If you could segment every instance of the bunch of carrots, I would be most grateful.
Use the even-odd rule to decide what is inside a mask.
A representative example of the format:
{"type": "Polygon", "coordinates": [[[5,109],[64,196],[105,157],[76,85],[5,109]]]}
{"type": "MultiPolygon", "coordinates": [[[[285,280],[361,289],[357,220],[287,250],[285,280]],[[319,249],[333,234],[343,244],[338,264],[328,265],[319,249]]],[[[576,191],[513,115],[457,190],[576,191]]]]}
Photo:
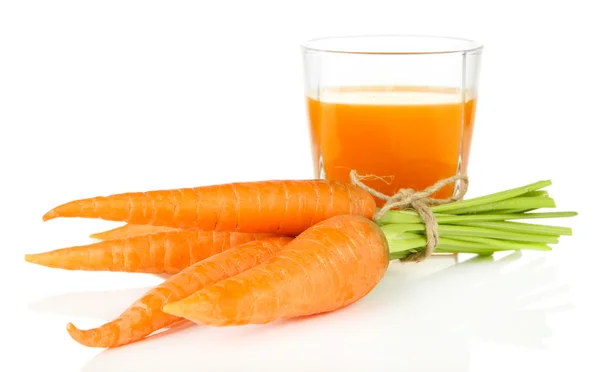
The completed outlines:
{"type": "MultiPolygon", "coordinates": [[[[124,226],[91,236],[102,241],[90,245],[70,247],[26,256],[28,262],[60,269],[174,274],[131,305],[116,319],[97,328],[82,330],[69,323],[66,331],[78,342],[89,347],[115,347],[141,340],[151,334],[183,319],[207,326],[224,326],[268,323],[278,319],[304,316],[333,311],[354,303],[369,293],[384,276],[390,261],[418,251],[425,245],[423,224],[412,210],[390,211],[379,222],[372,219],[377,209],[374,196],[354,184],[323,180],[279,180],[225,184],[182,189],[127,193],[72,201],[54,208],[44,215],[44,221],[60,217],[96,218],[125,222],[124,226]]],[[[539,190],[550,182],[542,182],[474,199],[459,201],[434,208],[440,227],[440,251],[488,254],[501,250],[540,249],[557,242],[558,235],[571,235],[569,228],[507,222],[512,219],[565,217],[574,216],[574,212],[528,213],[539,207],[551,207],[555,202],[539,201],[549,196],[539,190]]]]}

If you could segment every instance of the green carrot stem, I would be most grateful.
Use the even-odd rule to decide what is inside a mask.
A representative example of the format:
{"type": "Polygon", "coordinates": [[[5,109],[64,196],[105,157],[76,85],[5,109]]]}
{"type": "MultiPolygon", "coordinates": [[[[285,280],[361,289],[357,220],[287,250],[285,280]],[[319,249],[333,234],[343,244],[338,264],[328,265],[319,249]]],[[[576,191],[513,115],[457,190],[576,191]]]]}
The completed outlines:
{"type": "Polygon", "coordinates": [[[388,241],[394,243],[394,249],[389,249],[392,251],[408,250],[426,246],[426,239],[423,235],[414,233],[407,232],[400,234],[389,234],[384,232],[388,241]]]}
{"type": "Polygon", "coordinates": [[[396,252],[407,251],[415,252],[424,248],[426,244],[426,241],[424,237],[420,237],[416,239],[398,240],[388,240],[388,244],[390,244],[390,253],[396,252]]]}
{"type": "MultiPolygon", "coordinates": [[[[552,236],[529,234],[510,232],[487,228],[470,226],[450,225],[439,225],[438,228],[439,235],[442,237],[461,236],[471,236],[521,241],[548,243],[558,243],[558,237],[552,236]]],[[[381,228],[386,236],[400,235],[406,232],[425,232],[425,225],[421,223],[416,224],[402,224],[384,225],[381,228]]]]}
{"type": "MultiPolygon", "coordinates": [[[[447,238],[441,238],[435,252],[440,253],[467,253],[483,255],[489,255],[499,251],[535,250],[542,251],[552,250],[548,245],[538,243],[522,242],[509,242],[492,239],[478,238],[468,238],[468,240],[447,238]]],[[[419,236],[415,238],[403,239],[389,239],[388,244],[390,248],[390,260],[403,258],[413,253],[424,249],[426,242],[426,237],[419,236]]],[[[416,234],[406,233],[410,236],[416,234]]]]}
{"type": "Polygon", "coordinates": [[[534,234],[555,236],[566,235],[572,235],[572,228],[534,224],[515,222],[502,221],[500,222],[476,221],[471,222],[461,222],[458,224],[465,226],[472,226],[495,229],[509,232],[513,232],[534,234]]]}
{"type": "MultiPolygon", "coordinates": [[[[452,245],[448,245],[440,244],[435,251],[435,253],[448,253],[455,254],[462,253],[482,255],[491,255],[496,252],[501,251],[509,251],[514,249],[485,248],[484,246],[478,247],[469,247],[452,245]]],[[[411,254],[419,251],[424,248],[423,246],[408,250],[404,250],[390,251],[389,258],[391,260],[401,259],[406,257],[411,254]]],[[[530,248],[523,247],[523,248],[513,250],[516,251],[525,250],[530,248]]],[[[548,246],[547,249],[535,249],[538,250],[552,250],[548,246]]]]}
{"type": "Polygon", "coordinates": [[[549,195],[548,191],[546,190],[538,190],[534,191],[528,192],[520,196],[523,197],[535,197],[544,196],[548,197],[549,195]]]}
{"type": "MultiPolygon", "coordinates": [[[[538,250],[551,250],[550,244],[558,243],[559,237],[563,235],[572,235],[572,230],[566,227],[514,222],[513,220],[560,218],[576,216],[577,212],[531,212],[541,208],[555,208],[556,204],[542,188],[551,185],[551,181],[541,181],[532,184],[480,197],[432,207],[438,226],[438,244],[435,252],[444,253],[472,253],[480,255],[490,255],[497,251],[538,250]]],[[[425,225],[419,215],[412,209],[389,211],[377,222],[387,238],[390,251],[390,259],[404,258],[425,248],[427,241],[425,235],[425,225]]]]}
{"type": "MultiPolygon", "coordinates": [[[[380,226],[383,225],[401,223],[421,223],[422,221],[421,217],[412,209],[407,209],[405,210],[390,210],[380,219],[377,222],[380,226]]],[[[458,217],[464,217],[462,216],[442,215],[437,213],[433,213],[436,217],[437,222],[440,224],[442,219],[447,217],[451,218],[458,217]]]]}
{"type": "Polygon", "coordinates": [[[499,230],[480,227],[445,225],[440,225],[438,229],[441,236],[461,236],[476,237],[493,238],[507,240],[512,240],[528,242],[553,243],[558,243],[558,238],[554,236],[539,235],[509,232],[499,230]]]}
{"type": "MultiPolygon", "coordinates": [[[[541,213],[507,214],[483,214],[461,215],[451,215],[434,213],[438,224],[453,223],[476,221],[500,221],[513,220],[532,219],[563,218],[577,216],[577,212],[544,212],[541,213]]],[[[401,211],[393,210],[386,213],[381,220],[377,221],[381,225],[399,223],[421,223],[422,219],[413,210],[403,210],[401,211]]]]}
{"type": "Polygon", "coordinates": [[[541,181],[520,187],[471,199],[454,202],[433,207],[432,210],[439,213],[449,213],[457,209],[468,208],[500,201],[517,197],[532,191],[533,191],[552,185],[551,181],[547,180],[545,181],[541,181]]]}
{"type": "Polygon", "coordinates": [[[462,236],[460,237],[452,238],[453,246],[459,247],[468,243],[471,244],[479,244],[479,246],[486,247],[489,249],[506,250],[551,250],[551,247],[546,244],[534,242],[514,241],[510,241],[498,239],[480,237],[470,236],[462,236]]]}
{"type": "Polygon", "coordinates": [[[485,242],[481,242],[474,240],[473,241],[456,239],[450,238],[440,238],[438,245],[438,248],[441,247],[456,249],[468,248],[473,250],[476,249],[482,249],[487,250],[492,249],[500,251],[501,250],[510,250],[521,249],[520,247],[516,248],[511,246],[507,246],[499,244],[493,246],[485,242]]]}
{"type": "Polygon", "coordinates": [[[534,210],[538,208],[524,208],[526,209],[520,208],[516,208],[514,209],[496,210],[486,211],[486,213],[495,214],[518,214],[525,213],[534,210]]]}
{"type": "Polygon", "coordinates": [[[452,214],[469,214],[481,212],[487,212],[495,210],[527,210],[541,208],[555,208],[556,204],[552,198],[544,197],[517,197],[509,199],[490,203],[489,203],[463,208],[456,208],[452,210],[452,214]]]}

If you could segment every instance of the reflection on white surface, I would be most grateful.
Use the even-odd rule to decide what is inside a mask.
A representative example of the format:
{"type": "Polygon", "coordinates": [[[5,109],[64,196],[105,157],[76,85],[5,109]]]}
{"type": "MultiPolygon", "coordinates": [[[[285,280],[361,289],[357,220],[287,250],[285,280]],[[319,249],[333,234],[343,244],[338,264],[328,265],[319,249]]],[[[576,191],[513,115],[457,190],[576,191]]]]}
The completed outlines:
{"type": "MultiPolygon", "coordinates": [[[[28,305],[28,309],[34,311],[40,311],[64,316],[73,317],[98,318],[106,321],[111,320],[120,314],[138,298],[144,295],[152,286],[111,291],[93,291],[61,294],[49,297],[33,302],[28,305]]],[[[161,274],[156,276],[162,279],[166,279],[172,275],[161,274]]]]}
{"type": "MultiPolygon", "coordinates": [[[[544,348],[544,339],[552,335],[546,321],[550,313],[566,309],[562,295],[569,292],[555,284],[556,271],[543,260],[522,260],[517,253],[498,259],[479,257],[457,263],[453,257],[435,257],[419,264],[405,264],[393,263],[382,282],[365,298],[353,305],[333,313],[265,325],[224,328],[211,328],[199,326],[179,326],[138,343],[101,352],[83,367],[83,372],[102,371],[330,371],[425,371],[464,372],[469,370],[471,346],[475,341],[490,344],[505,344],[528,348],[544,348]]],[[[94,312],[99,308],[119,302],[121,311],[147,289],[138,289],[129,291],[65,295],[41,302],[34,306],[37,310],[64,311],[66,303],[79,303],[67,313],[74,316],[106,315],[94,312]]]]}
{"type": "Polygon", "coordinates": [[[112,291],[100,291],[69,293],[49,297],[29,304],[28,309],[34,311],[41,311],[71,317],[97,318],[107,321],[112,319],[120,314],[134,301],[153,287],[143,287],[112,291]]]}

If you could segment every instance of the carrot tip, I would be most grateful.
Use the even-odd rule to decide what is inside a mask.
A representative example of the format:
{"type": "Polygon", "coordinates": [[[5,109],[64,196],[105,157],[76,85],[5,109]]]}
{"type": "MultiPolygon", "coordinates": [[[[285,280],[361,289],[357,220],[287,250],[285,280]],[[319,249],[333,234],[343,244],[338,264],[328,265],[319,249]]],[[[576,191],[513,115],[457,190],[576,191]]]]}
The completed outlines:
{"type": "Polygon", "coordinates": [[[37,263],[40,261],[36,258],[38,258],[38,255],[36,254],[25,254],[25,261],[32,263],[37,263]]]}
{"type": "Polygon", "coordinates": [[[181,312],[180,306],[176,303],[167,303],[167,304],[163,306],[162,310],[164,313],[176,316],[180,316],[179,315],[181,312]]]}
{"type": "Polygon", "coordinates": [[[47,254],[49,253],[39,253],[37,254],[25,254],[25,261],[34,264],[40,265],[42,266],[53,267],[53,262],[52,257],[47,254]]]}
{"type": "Polygon", "coordinates": [[[84,332],[76,327],[73,323],[68,323],[66,327],[66,329],[69,334],[73,339],[79,343],[83,344],[82,339],[83,334],[84,332]]]}
{"type": "Polygon", "coordinates": [[[44,222],[55,218],[60,216],[58,214],[54,209],[52,210],[43,215],[43,220],[44,222]]]}

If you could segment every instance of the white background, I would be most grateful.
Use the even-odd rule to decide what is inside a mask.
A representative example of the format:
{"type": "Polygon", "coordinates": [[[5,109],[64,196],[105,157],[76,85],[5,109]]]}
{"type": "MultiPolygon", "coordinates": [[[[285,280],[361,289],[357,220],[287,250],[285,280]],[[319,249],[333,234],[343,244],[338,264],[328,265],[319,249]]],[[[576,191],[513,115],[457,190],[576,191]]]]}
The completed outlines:
{"type": "Polygon", "coordinates": [[[255,371],[502,371],[561,370],[598,371],[598,276],[597,199],[599,100],[598,14],[591,1],[445,1],[128,1],[14,1],[0,4],[0,223],[2,254],[0,314],[2,370],[119,371],[255,371]],[[544,179],[554,180],[550,190],[561,210],[578,210],[580,217],[560,222],[574,227],[574,237],[565,237],[553,252],[439,270],[440,265],[454,265],[446,259],[433,259],[421,265],[394,265],[382,283],[362,301],[342,311],[307,321],[236,329],[190,328],[113,351],[84,348],[70,339],[64,328],[69,320],[82,327],[95,326],[114,317],[160,278],[142,275],[58,271],[25,264],[23,254],[90,242],[86,235],[115,225],[99,221],[61,220],[41,223],[42,214],[56,205],[72,199],[119,192],[182,187],[224,182],[278,178],[308,178],[312,175],[304,105],[300,41],[334,34],[427,34],[473,38],[485,44],[471,166],[471,197],[544,179]]]}

